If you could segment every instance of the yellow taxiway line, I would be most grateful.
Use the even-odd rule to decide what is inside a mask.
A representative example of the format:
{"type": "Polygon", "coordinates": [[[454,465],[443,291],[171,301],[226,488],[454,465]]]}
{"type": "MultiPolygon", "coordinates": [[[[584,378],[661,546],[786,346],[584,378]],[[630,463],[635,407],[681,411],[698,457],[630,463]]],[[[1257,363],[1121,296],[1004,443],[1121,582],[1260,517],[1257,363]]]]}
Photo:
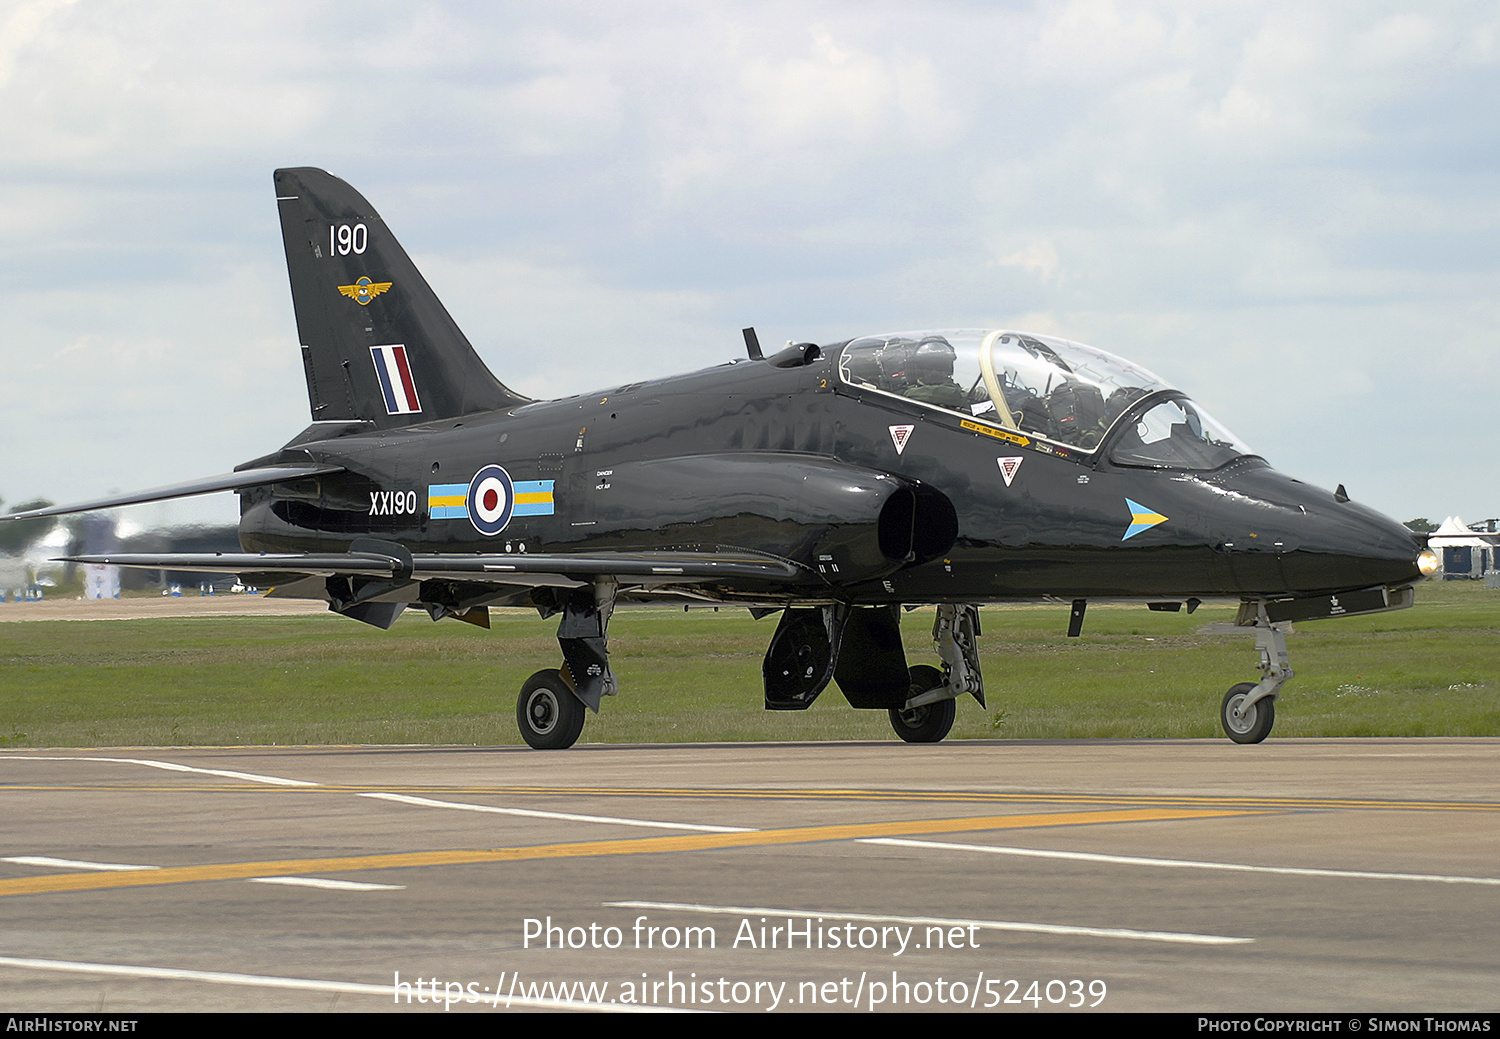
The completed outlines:
{"type": "Polygon", "coordinates": [[[193,865],[127,872],[62,874],[0,880],[0,897],[295,875],[483,863],[695,851],[888,837],[1045,827],[1212,818],[1260,813],[1233,810],[1144,809],[994,816],[812,826],[733,833],[690,834],[477,850],[444,850],[323,858],[193,865]]]}

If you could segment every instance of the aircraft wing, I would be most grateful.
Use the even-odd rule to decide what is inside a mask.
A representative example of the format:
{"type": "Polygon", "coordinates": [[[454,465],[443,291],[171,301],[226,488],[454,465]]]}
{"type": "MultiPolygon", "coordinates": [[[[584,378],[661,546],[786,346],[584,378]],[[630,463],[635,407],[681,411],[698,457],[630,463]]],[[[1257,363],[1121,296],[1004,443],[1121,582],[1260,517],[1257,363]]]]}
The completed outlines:
{"type": "Polygon", "coordinates": [[[416,554],[407,558],[378,551],[352,551],[344,553],[184,553],[150,554],[120,553],[62,557],[62,561],[144,568],[254,575],[264,580],[289,581],[300,578],[363,577],[402,582],[442,580],[527,587],[577,587],[592,583],[595,578],[610,577],[639,587],[737,581],[785,582],[806,576],[805,569],[789,561],[773,557],[731,552],[625,552],[493,554],[416,554]]]}
{"type": "Polygon", "coordinates": [[[602,553],[463,556],[443,555],[418,555],[413,557],[414,579],[429,577],[523,585],[544,583],[537,578],[554,577],[567,578],[571,584],[590,584],[595,577],[610,576],[638,585],[698,583],[729,580],[792,580],[805,574],[804,569],[786,560],[744,553],[672,552],[602,553]]]}
{"type": "Polygon", "coordinates": [[[343,466],[328,464],[299,464],[257,467],[157,488],[66,505],[48,507],[0,516],[0,521],[22,520],[71,514],[110,508],[118,506],[151,502],[284,482],[345,471],[343,466]]]}

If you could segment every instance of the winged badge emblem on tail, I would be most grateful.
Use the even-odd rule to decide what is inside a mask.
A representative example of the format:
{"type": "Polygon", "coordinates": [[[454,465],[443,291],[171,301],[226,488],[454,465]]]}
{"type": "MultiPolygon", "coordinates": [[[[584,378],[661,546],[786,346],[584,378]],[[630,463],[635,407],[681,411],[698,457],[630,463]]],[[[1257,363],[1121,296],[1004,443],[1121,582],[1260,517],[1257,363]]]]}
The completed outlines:
{"type": "Polygon", "coordinates": [[[344,285],[338,287],[340,293],[356,301],[362,306],[367,306],[373,298],[389,290],[392,286],[393,282],[372,282],[368,276],[359,278],[353,285],[344,285]]]}

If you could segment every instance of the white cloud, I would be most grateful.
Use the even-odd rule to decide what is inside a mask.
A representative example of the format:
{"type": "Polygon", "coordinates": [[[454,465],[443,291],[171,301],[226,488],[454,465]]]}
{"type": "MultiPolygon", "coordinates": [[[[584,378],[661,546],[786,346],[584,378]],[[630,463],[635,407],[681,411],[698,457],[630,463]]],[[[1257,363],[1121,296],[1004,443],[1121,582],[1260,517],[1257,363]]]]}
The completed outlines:
{"type": "Polygon", "coordinates": [[[949,95],[932,55],[913,51],[891,40],[879,52],[844,38],[837,27],[818,23],[806,26],[791,48],[759,51],[741,44],[731,47],[705,91],[683,99],[683,109],[660,124],[656,140],[662,151],[658,161],[664,188],[669,194],[708,179],[742,183],[746,176],[829,179],[858,159],[877,167],[894,149],[923,150],[948,144],[963,125],[964,117],[949,95]]]}
{"type": "MultiPolygon", "coordinates": [[[[1165,58],[1191,52],[1195,35],[1191,9],[1164,5],[1118,3],[1113,0],[1074,0],[1065,3],[1045,4],[1039,8],[1040,22],[1029,34],[1025,47],[1016,50],[1029,58],[1029,72],[1047,77],[1098,83],[1148,69],[1165,58]]],[[[1003,62],[1010,56],[1005,50],[995,56],[1003,62]]]]}
{"type": "Polygon", "coordinates": [[[536,266],[509,258],[457,265],[434,256],[417,261],[488,365],[502,381],[528,396],[547,398],[583,392],[644,378],[664,376],[729,359],[712,348],[715,329],[708,317],[714,300],[708,293],[689,291],[644,292],[600,285],[584,270],[536,266]]]}
{"type": "Polygon", "coordinates": [[[1051,240],[1041,239],[1029,243],[1019,250],[998,258],[995,262],[1005,266],[1019,267],[1035,274],[1045,282],[1058,275],[1059,261],[1057,250],[1051,240]]]}
{"type": "Polygon", "coordinates": [[[512,148],[521,154],[545,155],[569,152],[613,136],[618,129],[620,101],[619,92],[606,75],[595,72],[588,75],[557,74],[538,77],[503,92],[495,100],[497,120],[509,127],[512,148]]]}
{"type": "Polygon", "coordinates": [[[76,2],[76,0],[27,0],[12,5],[8,13],[0,17],[0,87],[6,85],[14,76],[18,57],[44,32],[48,18],[60,9],[76,2]]]}
{"type": "Polygon", "coordinates": [[[1410,12],[1385,17],[1369,28],[1356,34],[1351,49],[1356,59],[1380,67],[1405,65],[1433,57],[1441,39],[1437,25],[1428,17],[1410,12]]]}

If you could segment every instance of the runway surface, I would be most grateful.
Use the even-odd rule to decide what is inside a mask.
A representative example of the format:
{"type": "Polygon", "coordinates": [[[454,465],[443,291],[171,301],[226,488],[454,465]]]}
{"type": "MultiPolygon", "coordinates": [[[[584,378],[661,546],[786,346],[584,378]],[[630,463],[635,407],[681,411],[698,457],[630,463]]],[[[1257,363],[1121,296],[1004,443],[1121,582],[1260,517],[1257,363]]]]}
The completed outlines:
{"type": "Polygon", "coordinates": [[[220,594],[212,596],[134,596],[118,599],[54,598],[31,602],[13,602],[0,604],[0,622],[14,622],[60,620],[134,620],[170,617],[272,616],[313,615],[327,613],[327,604],[319,600],[272,598],[261,595],[220,594]]]}
{"type": "Polygon", "coordinates": [[[6,1011],[319,1010],[492,1013],[572,1005],[583,1009],[1045,1011],[1493,1011],[1500,1002],[1500,741],[1492,739],[1273,740],[1251,748],[1218,741],[957,742],[933,746],[837,743],[579,747],[569,751],[409,747],[46,750],[0,752],[0,1005],[6,1011]]]}

